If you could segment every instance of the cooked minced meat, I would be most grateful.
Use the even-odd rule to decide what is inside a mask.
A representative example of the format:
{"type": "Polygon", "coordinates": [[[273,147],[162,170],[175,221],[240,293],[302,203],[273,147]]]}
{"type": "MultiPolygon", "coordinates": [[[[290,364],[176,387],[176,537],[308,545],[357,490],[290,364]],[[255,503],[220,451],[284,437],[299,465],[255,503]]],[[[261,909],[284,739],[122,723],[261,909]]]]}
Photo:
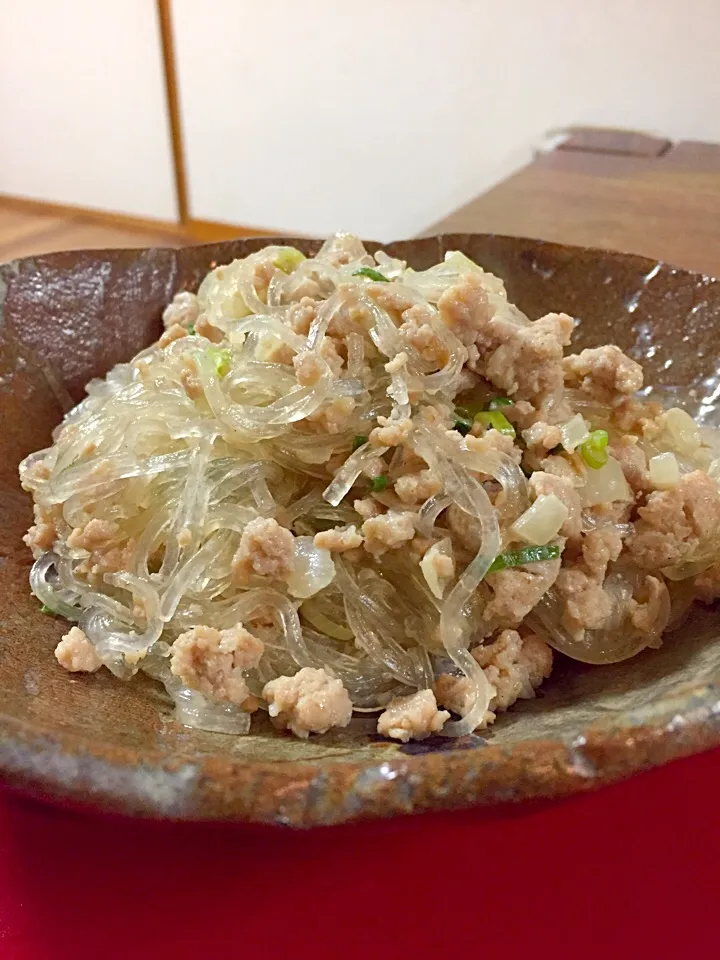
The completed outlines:
{"type": "Polygon", "coordinates": [[[240,623],[222,631],[206,625],[197,625],[179,636],[171,648],[170,664],[172,673],[180,679],[189,687],[211,696],[220,701],[225,701],[243,707],[250,698],[250,691],[246,682],[246,672],[258,666],[264,651],[264,643],[248,631],[240,623]]]}
{"type": "Polygon", "coordinates": [[[435,696],[432,690],[421,690],[414,694],[393,699],[378,719],[377,730],[382,735],[405,742],[424,739],[433,734],[439,732],[450,715],[447,711],[438,710],[435,696]]]}
{"type": "Polygon", "coordinates": [[[83,631],[74,625],[68,633],[64,635],[55,649],[55,656],[61,666],[71,672],[96,672],[102,665],[102,661],[96,652],[94,647],[83,631]]]}
{"type": "Polygon", "coordinates": [[[305,738],[311,733],[324,733],[334,727],[346,727],[350,721],[352,713],[352,702],[341,681],[330,676],[325,670],[305,667],[292,676],[281,676],[265,685],[262,696],[267,702],[270,715],[276,725],[283,729],[289,729],[297,736],[305,738]]]}

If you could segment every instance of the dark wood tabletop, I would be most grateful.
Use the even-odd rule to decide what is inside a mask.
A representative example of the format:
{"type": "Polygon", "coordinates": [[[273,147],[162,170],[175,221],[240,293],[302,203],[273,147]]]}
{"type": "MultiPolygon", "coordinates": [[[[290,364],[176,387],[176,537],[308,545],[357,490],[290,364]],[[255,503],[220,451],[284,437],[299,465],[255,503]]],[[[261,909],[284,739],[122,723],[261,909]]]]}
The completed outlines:
{"type": "Polygon", "coordinates": [[[485,232],[525,236],[560,242],[616,249],[645,255],[716,276],[720,275],[720,145],[697,142],[678,142],[628,131],[577,128],[566,132],[554,148],[537,153],[532,163],[423,232],[485,232]]]}

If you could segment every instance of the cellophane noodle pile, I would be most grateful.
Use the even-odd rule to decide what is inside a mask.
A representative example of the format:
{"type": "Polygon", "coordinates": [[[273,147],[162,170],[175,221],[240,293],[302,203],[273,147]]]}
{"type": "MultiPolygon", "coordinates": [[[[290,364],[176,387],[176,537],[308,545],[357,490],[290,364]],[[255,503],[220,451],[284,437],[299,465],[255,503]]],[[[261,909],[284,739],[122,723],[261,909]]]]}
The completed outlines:
{"type": "Polygon", "coordinates": [[[35,498],[35,522],[26,539],[35,556],[30,587],[48,611],[78,624],[58,648],[58,660],[71,670],[106,668],[125,681],[141,670],[165,686],[183,723],[225,733],[246,733],[257,709],[301,736],[343,725],[366,713],[388,737],[459,736],[484,727],[519,698],[531,696],[551,671],[553,650],[588,663],[618,662],[660,642],[696,599],[711,600],[718,594],[718,445],[715,431],[697,426],[688,413],[639,399],[642,369],[615,346],[567,354],[574,322],[562,313],[531,320],[508,301],[503,282],[456,251],[425,271],[378,252],[372,257],[353,236],[338,234],[309,259],[291,247],[271,246],[208,273],[197,293],[180,292],[164,313],[165,332],[158,342],[87,386],[87,397],[57,426],[52,447],[29,456],[20,467],[23,485],[35,498]]]}

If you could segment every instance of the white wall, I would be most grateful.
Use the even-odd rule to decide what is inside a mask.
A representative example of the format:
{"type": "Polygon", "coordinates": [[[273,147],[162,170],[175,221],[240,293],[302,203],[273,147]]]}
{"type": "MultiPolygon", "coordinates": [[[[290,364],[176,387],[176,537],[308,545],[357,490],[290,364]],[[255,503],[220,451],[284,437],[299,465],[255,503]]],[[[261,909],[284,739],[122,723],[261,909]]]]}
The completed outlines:
{"type": "Polygon", "coordinates": [[[165,99],[159,31],[153,0],[0,0],[0,192],[60,203],[100,208],[145,217],[176,219],[175,187],[165,99]]]}
{"type": "Polygon", "coordinates": [[[173,0],[192,212],[196,217],[321,235],[339,228],[382,239],[414,234],[530,160],[530,149],[548,130],[572,123],[625,126],[685,138],[720,140],[720,3],[715,0],[364,0],[360,3],[337,0],[173,0]]]}

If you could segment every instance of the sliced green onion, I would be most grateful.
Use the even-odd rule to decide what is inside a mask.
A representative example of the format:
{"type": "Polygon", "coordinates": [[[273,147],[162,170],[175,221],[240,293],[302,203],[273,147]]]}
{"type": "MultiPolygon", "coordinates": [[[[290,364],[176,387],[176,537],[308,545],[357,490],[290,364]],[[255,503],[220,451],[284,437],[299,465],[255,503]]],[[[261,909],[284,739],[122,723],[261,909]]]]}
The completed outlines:
{"type": "Polygon", "coordinates": [[[231,354],[228,348],[209,347],[207,351],[213,361],[217,375],[221,378],[227,375],[231,369],[231,354]]]}
{"type": "Polygon", "coordinates": [[[490,400],[488,407],[488,411],[494,411],[504,407],[512,406],[513,402],[510,398],[504,397],[498,397],[490,400]]]}
{"type": "Polygon", "coordinates": [[[371,487],[374,492],[382,492],[387,488],[388,484],[388,479],[387,475],[380,475],[371,479],[371,487]]]}
{"type": "Polygon", "coordinates": [[[355,451],[368,442],[368,436],[362,435],[356,435],[353,440],[352,447],[353,452],[355,451]]]}
{"type": "Polygon", "coordinates": [[[513,426],[503,413],[499,411],[481,411],[475,415],[475,421],[480,423],[487,429],[492,428],[505,435],[515,438],[516,432],[513,426]]]}
{"type": "Polygon", "coordinates": [[[536,546],[528,546],[515,551],[509,551],[498,555],[488,569],[488,573],[496,572],[508,568],[524,565],[529,563],[540,562],[557,558],[561,552],[560,546],[555,544],[536,546]]]}
{"type": "Polygon", "coordinates": [[[460,409],[457,409],[455,414],[454,429],[456,430],[464,436],[468,434],[472,428],[473,422],[469,416],[463,416],[460,409]]]}
{"type": "Polygon", "coordinates": [[[588,467],[594,469],[599,469],[605,465],[608,461],[607,447],[609,438],[606,430],[596,430],[591,432],[589,438],[581,444],[579,448],[582,458],[588,467]]]}
{"type": "Polygon", "coordinates": [[[298,265],[306,259],[305,255],[300,251],[293,247],[287,247],[281,249],[273,261],[274,266],[288,274],[294,271],[298,265]]]}
{"type": "Polygon", "coordinates": [[[189,336],[190,335],[195,335],[196,331],[195,326],[193,323],[189,324],[187,328],[189,336]]]}
{"type": "Polygon", "coordinates": [[[377,282],[390,282],[388,278],[379,271],[370,267],[362,267],[353,272],[352,276],[363,276],[377,282]]]}

